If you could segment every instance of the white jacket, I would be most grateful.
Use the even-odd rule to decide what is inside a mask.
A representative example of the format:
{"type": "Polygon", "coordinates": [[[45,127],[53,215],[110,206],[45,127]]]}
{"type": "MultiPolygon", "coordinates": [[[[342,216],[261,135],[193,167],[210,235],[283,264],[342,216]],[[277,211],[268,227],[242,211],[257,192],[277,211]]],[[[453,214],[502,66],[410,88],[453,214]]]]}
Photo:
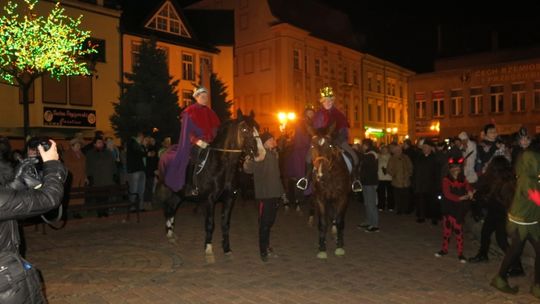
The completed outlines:
{"type": "Polygon", "coordinates": [[[475,164],[477,156],[477,146],[475,142],[469,139],[467,143],[467,148],[463,152],[463,156],[465,159],[464,170],[464,174],[466,179],[468,183],[476,183],[478,179],[478,177],[475,170],[475,164]]]}
{"type": "Polygon", "coordinates": [[[384,173],[382,169],[383,167],[387,169],[388,162],[391,156],[390,154],[383,154],[379,153],[378,156],[378,177],[379,181],[390,181],[392,180],[392,176],[387,173],[389,172],[384,173]]]}

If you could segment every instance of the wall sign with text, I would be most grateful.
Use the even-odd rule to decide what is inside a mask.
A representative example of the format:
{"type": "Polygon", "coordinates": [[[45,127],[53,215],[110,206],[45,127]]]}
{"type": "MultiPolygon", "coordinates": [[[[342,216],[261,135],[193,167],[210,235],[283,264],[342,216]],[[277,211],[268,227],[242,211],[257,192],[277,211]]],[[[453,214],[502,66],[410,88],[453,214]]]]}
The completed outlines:
{"type": "Polygon", "coordinates": [[[43,124],[46,126],[56,126],[79,127],[96,127],[96,114],[95,110],[68,109],[64,108],[44,107],[43,110],[43,124]]]}

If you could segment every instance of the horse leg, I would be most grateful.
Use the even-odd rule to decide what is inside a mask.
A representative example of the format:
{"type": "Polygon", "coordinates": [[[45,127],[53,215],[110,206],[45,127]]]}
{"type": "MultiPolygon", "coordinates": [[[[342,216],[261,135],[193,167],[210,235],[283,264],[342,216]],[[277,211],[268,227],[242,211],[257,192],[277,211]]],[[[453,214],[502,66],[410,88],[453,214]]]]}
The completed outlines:
{"type": "Polygon", "coordinates": [[[214,229],[214,219],[215,205],[214,201],[210,200],[207,201],[207,205],[205,219],[205,229],[206,233],[205,242],[205,254],[208,255],[213,255],[212,242],[212,237],[214,229]]]}
{"type": "Polygon", "coordinates": [[[164,211],[164,215],[166,219],[165,225],[167,238],[171,239],[175,239],[174,229],[175,215],[178,208],[181,202],[181,200],[179,196],[171,191],[168,191],[167,198],[163,201],[164,211]]]}
{"type": "Polygon", "coordinates": [[[337,256],[341,256],[345,255],[344,244],[344,238],[345,216],[347,205],[347,198],[343,199],[341,199],[338,203],[337,209],[336,212],[336,221],[337,235],[335,255],[337,256]]]}
{"type": "Polygon", "coordinates": [[[229,237],[230,223],[232,212],[236,198],[234,194],[230,195],[229,193],[223,201],[223,205],[221,217],[222,233],[222,248],[226,256],[232,254],[229,237]]]}
{"type": "Polygon", "coordinates": [[[319,232],[319,253],[317,254],[317,258],[321,259],[325,259],[327,258],[326,247],[326,234],[327,230],[328,220],[327,210],[325,210],[325,207],[323,202],[318,199],[316,204],[317,204],[319,216],[319,222],[318,226],[319,232]]]}

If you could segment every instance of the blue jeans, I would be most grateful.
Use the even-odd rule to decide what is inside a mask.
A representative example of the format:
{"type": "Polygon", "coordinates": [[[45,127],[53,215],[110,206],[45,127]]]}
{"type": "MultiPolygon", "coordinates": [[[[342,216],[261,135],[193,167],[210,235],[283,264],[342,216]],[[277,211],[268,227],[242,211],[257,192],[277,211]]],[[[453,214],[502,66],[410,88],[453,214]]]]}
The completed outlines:
{"type": "Polygon", "coordinates": [[[365,210],[365,223],[373,227],[379,227],[379,222],[377,204],[378,204],[377,191],[377,185],[363,185],[362,195],[363,195],[365,210]]]}
{"type": "MultiPolygon", "coordinates": [[[[144,194],[145,190],[146,176],[144,171],[136,171],[138,172],[128,173],[127,175],[127,179],[130,193],[134,193],[138,194],[138,198],[139,208],[141,211],[143,208],[143,204],[144,194]]],[[[135,196],[130,196],[130,201],[134,202],[135,200],[135,196]]]]}

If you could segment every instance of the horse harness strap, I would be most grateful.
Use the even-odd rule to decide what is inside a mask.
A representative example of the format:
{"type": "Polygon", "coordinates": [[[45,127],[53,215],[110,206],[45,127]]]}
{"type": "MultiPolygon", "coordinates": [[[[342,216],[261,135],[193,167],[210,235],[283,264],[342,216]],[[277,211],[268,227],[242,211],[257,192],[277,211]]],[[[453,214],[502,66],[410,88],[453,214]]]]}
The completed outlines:
{"type": "Polygon", "coordinates": [[[225,152],[235,153],[239,153],[243,152],[242,150],[238,149],[230,149],[214,148],[209,148],[216,151],[225,152]]]}

